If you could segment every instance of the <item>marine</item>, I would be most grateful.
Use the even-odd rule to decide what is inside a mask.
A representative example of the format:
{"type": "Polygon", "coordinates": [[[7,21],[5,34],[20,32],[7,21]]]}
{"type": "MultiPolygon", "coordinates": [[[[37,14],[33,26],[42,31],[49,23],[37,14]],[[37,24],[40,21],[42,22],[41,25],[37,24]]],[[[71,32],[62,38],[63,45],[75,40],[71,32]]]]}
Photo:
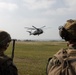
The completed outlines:
{"type": "Polygon", "coordinates": [[[0,31],[0,75],[18,75],[18,70],[16,66],[14,64],[11,58],[12,57],[8,57],[6,54],[5,56],[5,52],[9,46],[9,45],[11,41],[11,37],[9,33],[5,31],[1,30],[0,31]]]}
{"type": "Polygon", "coordinates": [[[76,20],[70,19],[68,20],[67,21],[64,25],[59,27],[59,34],[63,40],[64,39],[67,43],[67,48],[62,48],[55,54],[54,54],[52,58],[48,60],[48,62],[46,70],[47,75],[76,75],[76,20]]]}

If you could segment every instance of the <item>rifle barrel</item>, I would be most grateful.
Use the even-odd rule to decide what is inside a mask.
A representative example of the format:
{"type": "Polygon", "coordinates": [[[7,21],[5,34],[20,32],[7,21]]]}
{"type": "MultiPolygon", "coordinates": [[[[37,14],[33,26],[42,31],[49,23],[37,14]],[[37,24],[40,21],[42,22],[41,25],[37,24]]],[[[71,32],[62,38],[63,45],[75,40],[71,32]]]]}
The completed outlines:
{"type": "Polygon", "coordinates": [[[12,42],[13,40],[12,52],[12,56],[11,57],[13,62],[14,55],[15,45],[15,41],[17,40],[13,39],[12,42]]]}

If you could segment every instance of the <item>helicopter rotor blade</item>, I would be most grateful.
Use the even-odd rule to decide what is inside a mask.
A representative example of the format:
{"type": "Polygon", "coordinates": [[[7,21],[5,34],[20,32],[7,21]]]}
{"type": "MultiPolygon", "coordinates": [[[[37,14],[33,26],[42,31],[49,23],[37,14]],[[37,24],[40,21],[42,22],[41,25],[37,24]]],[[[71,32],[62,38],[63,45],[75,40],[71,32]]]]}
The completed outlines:
{"type": "Polygon", "coordinates": [[[34,26],[31,26],[35,29],[39,29],[34,26]]]}
{"type": "Polygon", "coordinates": [[[34,28],[24,27],[25,28],[31,30],[36,30],[34,28]]]}
{"type": "Polygon", "coordinates": [[[40,27],[43,28],[47,26],[42,26],[44,27],[40,27]]]}

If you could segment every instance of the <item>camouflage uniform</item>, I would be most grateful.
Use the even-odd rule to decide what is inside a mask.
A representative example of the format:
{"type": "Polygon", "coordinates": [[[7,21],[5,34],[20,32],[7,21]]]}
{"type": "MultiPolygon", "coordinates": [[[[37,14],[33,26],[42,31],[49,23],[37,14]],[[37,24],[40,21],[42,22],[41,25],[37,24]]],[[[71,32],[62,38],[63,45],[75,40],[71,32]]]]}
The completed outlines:
{"type": "Polygon", "coordinates": [[[75,49],[76,45],[75,47],[70,47],[67,49],[62,49],[60,50],[55,54],[54,55],[48,62],[47,67],[47,75],[50,75],[48,74],[50,71],[51,70],[54,68],[55,65],[55,67],[60,66],[63,61],[62,58],[61,58],[61,62],[56,56],[56,55],[60,57],[63,57],[64,58],[66,57],[61,54],[64,54],[66,55],[66,50],[68,54],[70,57],[76,57],[76,47],[75,49]],[[62,53],[62,52],[63,52],[64,53],[62,53]]]}
{"type": "MultiPolygon", "coordinates": [[[[49,60],[47,66],[47,75],[51,75],[55,75],[55,72],[57,73],[56,75],[63,75],[57,72],[59,71],[57,70],[61,69],[61,68],[60,64],[63,63],[63,60],[65,57],[66,55],[67,57],[67,53],[68,54],[70,58],[76,58],[76,20],[69,19],[71,20],[67,20],[67,21],[64,26],[63,28],[63,26],[60,28],[58,29],[60,30],[59,33],[62,38],[63,40],[64,38],[64,40],[69,42],[69,46],[68,44],[69,47],[67,49],[63,49],[59,50],[56,54],[53,55],[55,56],[51,57],[53,58],[49,60]],[[59,58],[59,59],[56,57],[57,55],[59,58]],[[60,60],[61,57],[61,62],[60,60]],[[57,68],[58,66],[59,68],[57,68]],[[54,71],[53,69],[54,69],[55,69],[54,71]],[[52,69],[53,71],[52,73],[52,69]],[[49,73],[51,72],[51,74],[49,73]],[[64,55],[65,55],[65,56],[64,56],[64,55]],[[63,59],[62,59],[62,58],[63,58],[63,59]],[[59,66],[60,66],[60,67],[59,67],[59,66]]],[[[72,67],[75,68],[75,72],[75,74],[73,75],[75,75],[76,73],[76,68],[74,67],[76,67],[76,66],[74,66],[72,67]]],[[[76,63],[72,63],[75,65],[76,65],[76,64],[76,63]]]]}

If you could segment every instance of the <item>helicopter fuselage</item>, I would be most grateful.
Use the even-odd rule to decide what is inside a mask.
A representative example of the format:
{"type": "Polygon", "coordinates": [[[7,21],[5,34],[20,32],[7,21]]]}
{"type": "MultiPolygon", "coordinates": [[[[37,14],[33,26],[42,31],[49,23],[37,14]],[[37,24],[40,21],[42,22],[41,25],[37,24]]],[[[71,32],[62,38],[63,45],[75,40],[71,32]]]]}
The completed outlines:
{"type": "Polygon", "coordinates": [[[31,26],[34,28],[24,27],[30,30],[26,31],[29,32],[30,35],[39,35],[43,33],[43,32],[42,28],[46,27],[44,26],[40,28],[38,28],[34,26],[31,26]]]}
{"type": "Polygon", "coordinates": [[[31,34],[35,35],[39,35],[43,33],[43,30],[42,29],[38,29],[31,34]]]}

